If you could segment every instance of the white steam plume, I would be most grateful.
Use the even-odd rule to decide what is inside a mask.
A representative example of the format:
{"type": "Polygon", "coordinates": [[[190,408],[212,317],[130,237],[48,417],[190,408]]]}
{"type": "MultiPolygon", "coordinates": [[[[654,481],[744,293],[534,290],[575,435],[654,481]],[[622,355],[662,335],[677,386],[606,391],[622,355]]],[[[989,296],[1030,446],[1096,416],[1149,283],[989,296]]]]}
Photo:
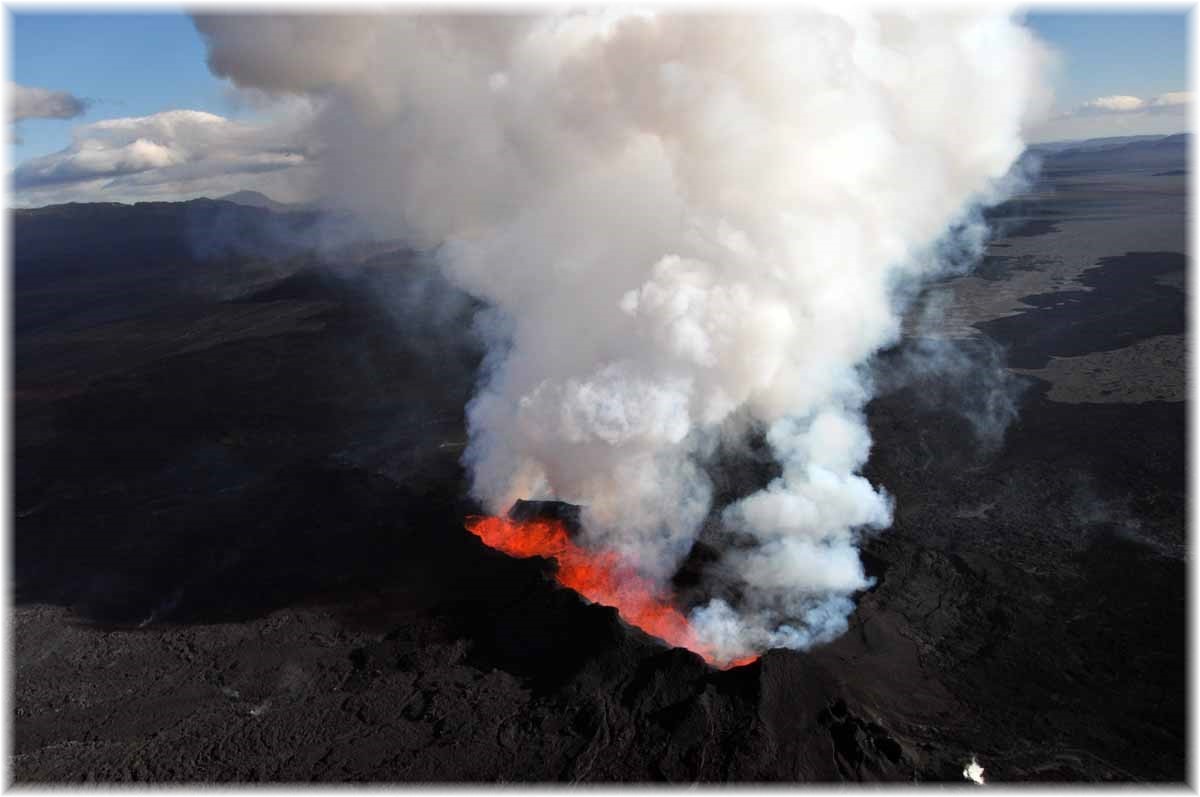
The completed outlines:
{"type": "Polygon", "coordinates": [[[719,513],[722,525],[751,543],[725,553],[720,570],[738,583],[736,601],[714,600],[692,613],[701,636],[730,656],[777,645],[805,647],[844,630],[853,592],[867,585],[856,546],[861,531],[890,524],[890,499],[859,475],[871,445],[862,411],[870,393],[860,365],[899,336],[899,286],[937,269],[936,241],[975,204],[995,200],[1003,178],[1022,151],[1021,129],[1048,104],[1039,84],[1045,54],[1029,33],[1005,15],[811,11],[780,16],[641,13],[622,10],[537,16],[201,17],[195,23],[208,40],[212,70],[246,87],[311,95],[325,104],[318,123],[326,201],[354,211],[378,232],[441,248],[449,277],[494,308],[492,370],[468,409],[473,492],[495,513],[519,498],[555,498],[585,505],[585,528],[594,541],[623,552],[653,579],[673,574],[713,508],[704,460],[724,428],[763,428],[783,475],[719,513]]]}

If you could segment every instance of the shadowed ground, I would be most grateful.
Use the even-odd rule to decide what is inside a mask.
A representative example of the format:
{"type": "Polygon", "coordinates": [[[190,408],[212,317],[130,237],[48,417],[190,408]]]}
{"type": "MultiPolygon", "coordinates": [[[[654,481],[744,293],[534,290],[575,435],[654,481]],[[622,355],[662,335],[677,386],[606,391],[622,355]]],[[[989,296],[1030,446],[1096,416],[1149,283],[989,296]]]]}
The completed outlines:
{"type": "MultiPolygon", "coordinates": [[[[1019,269],[994,260],[985,274],[950,284],[960,297],[946,324],[985,332],[1026,375],[1019,416],[996,449],[981,445],[953,395],[929,380],[897,385],[869,407],[875,444],[867,475],[896,496],[896,526],[866,543],[864,557],[877,585],[861,595],[847,635],[809,653],[773,651],[751,666],[716,673],[687,651],[669,650],[552,583],[544,560],[512,560],[485,547],[460,525],[472,506],[458,461],[465,438],[462,416],[480,354],[468,330],[472,305],[451,291],[422,256],[400,250],[356,254],[354,268],[332,269],[299,251],[282,260],[247,246],[202,259],[186,241],[148,239],[143,249],[95,244],[176,213],[195,219],[194,206],[141,207],[77,240],[44,232],[93,224],[94,205],[16,214],[14,774],[17,781],[921,780],[962,782],[962,767],[975,755],[991,780],[1176,780],[1185,777],[1185,403],[1149,400],[1109,358],[1104,403],[1053,402],[1043,369],[1054,359],[1121,351],[1142,341],[1182,338],[1186,257],[1163,243],[1184,225],[1182,180],[1137,174],[1124,181],[1174,181],[1151,201],[1135,190],[1089,205],[1096,177],[1077,164],[1057,174],[1058,192],[1016,204],[1018,223],[991,250],[994,258],[1023,247],[1019,269]],[[1119,248],[1076,263],[1061,252],[1099,214],[1128,226],[1119,248]],[[984,294],[978,283],[1006,286],[1047,273],[1058,275],[1034,292],[984,294]]],[[[719,476],[718,493],[765,476],[762,462],[729,461],[719,476]]],[[[251,238],[261,219],[224,202],[220,226],[251,238]]],[[[683,595],[712,556],[700,546],[679,579],[683,595]]],[[[883,354],[880,369],[904,351],[883,354]]]]}

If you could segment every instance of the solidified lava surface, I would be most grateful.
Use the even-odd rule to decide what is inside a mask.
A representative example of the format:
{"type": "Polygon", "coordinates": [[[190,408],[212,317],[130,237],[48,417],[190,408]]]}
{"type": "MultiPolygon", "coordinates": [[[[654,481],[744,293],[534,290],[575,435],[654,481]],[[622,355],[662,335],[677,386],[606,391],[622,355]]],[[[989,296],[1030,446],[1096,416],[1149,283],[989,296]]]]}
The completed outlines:
{"type": "MultiPolygon", "coordinates": [[[[257,254],[201,259],[150,234],[192,207],[159,205],[21,212],[15,218],[14,539],[12,774],[17,782],[163,781],[952,781],[974,755],[990,781],[1182,781],[1185,775],[1185,403],[1064,404],[1048,400],[1046,382],[1024,379],[1018,415],[998,447],[981,447],[953,400],[919,381],[895,385],[868,408],[874,444],[866,475],[896,496],[896,525],[867,541],[863,557],[876,585],[861,595],[847,635],[809,652],[770,651],[753,664],[720,672],[686,649],[671,649],[555,583],[546,559],[514,559],[484,545],[461,525],[474,512],[459,459],[465,439],[462,416],[481,354],[469,336],[429,331],[468,328],[473,304],[449,290],[417,252],[355,253],[355,269],[333,270],[301,253],[265,270],[257,254]],[[89,254],[96,271],[48,267],[78,258],[89,254]],[[424,292],[398,316],[395,297],[410,297],[415,279],[424,292]],[[132,245],[105,243],[111,229],[124,229],[132,245]],[[52,235],[73,224],[79,236],[52,235]]],[[[1180,329],[1182,292],[1162,280],[1187,268],[1180,253],[1132,247],[1086,271],[1084,291],[1029,301],[1028,310],[980,326],[1024,368],[1180,329]]],[[[751,451],[717,473],[717,495],[733,495],[771,472],[751,451]]],[[[718,540],[699,544],[675,584],[685,599],[719,555],[718,540]]],[[[1034,225],[1019,240],[1036,242],[1054,231],[1034,225]]]]}

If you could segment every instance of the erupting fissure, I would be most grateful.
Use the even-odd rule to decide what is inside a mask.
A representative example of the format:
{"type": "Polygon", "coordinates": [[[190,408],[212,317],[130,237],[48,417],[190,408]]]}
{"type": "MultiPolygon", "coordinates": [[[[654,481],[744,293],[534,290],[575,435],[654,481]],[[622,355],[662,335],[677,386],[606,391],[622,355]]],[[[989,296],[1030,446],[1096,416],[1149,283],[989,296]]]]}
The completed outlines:
{"type": "Polygon", "coordinates": [[[555,560],[558,566],[555,580],[591,601],[615,608],[623,620],[672,646],[686,648],[700,655],[711,664],[723,669],[746,665],[758,659],[757,654],[722,660],[713,649],[702,644],[685,616],[650,582],[638,575],[633,568],[612,552],[596,552],[583,548],[572,541],[562,520],[542,518],[520,521],[495,516],[467,516],[465,527],[490,547],[517,558],[539,556],[555,560]]]}
{"type": "Polygon", "coordinates": [[[197,18],[214,72],[246,88],[311,102],[314,191],[333,218],[354,220],[370,238],[430,252],[446,278],[481,304],[467,335],[487,347],[466,413],[469,442],[461,458],[481,511],[501,516],[519,498],[586,505],[576,547],[559,525],[517,517],[471,521],[472,530],[501,551],[556,558],[561,582],[669,643],[686,646],[719,663],[775,648],[807,650],[847,632],[856,594],[871,586],[858,552],[863,538],[892,524],[893,498],[863,474],[873,445],[865,411],[876,388],[871,358],[902,339],[904,315],[924,285],[982,256],[988,225],[979,208],[1001,201],[1022,182],[1023,130],[1052,106],[1042,75],[1050,57],[1029,30],[1007,12],[942,13],[830,3],[781,13],[686,13],[634,8],[557,9],[545,14],[216,15],[197,18]],[[723,548],[694,589],[700,604],[680,612],[667,585],[706,528],[723,548]],[[774,476],[763,485],[752,472],[726,473],[720,458],[750,450],[757,462],[764,440],[774,476]],[[321,57],[295,58],[297,39],[321,57]]]}

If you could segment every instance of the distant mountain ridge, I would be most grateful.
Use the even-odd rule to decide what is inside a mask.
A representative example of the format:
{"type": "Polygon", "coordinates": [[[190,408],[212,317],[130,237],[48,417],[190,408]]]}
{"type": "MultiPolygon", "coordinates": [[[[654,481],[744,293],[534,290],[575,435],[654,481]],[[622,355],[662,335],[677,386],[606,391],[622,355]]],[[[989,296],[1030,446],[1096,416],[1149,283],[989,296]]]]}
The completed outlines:
{"type": "Polygon", "coordinates": [[[305,209],[302,205],[280,202],[260,192],[251,190],[242,190],[215,198],[219,201],[226,201],[245,206],[263,208],[274,211],[283,212],[305,209]]]}
{"type": "Polygon", "coordinates": [[[320,214],[293,208],[286,213],[224,200],[204,198],[178,202],[100,203],[69,203],[11,211],[15,277],[21,280],[26,274],[68,270],[123,269],[132,264],[197,262],[232,255],[278,258],[298,254],[310,247],[320,214]]]}
{"type": "Polygon", "coordinates": [[[1190,146],[1190,133],[1156,136],[1135,136],[1092,139],[1075,142],[1058,142],[1030,145],[1029,152],[1042,158],[1044,171],[1096,170],[1100,171],[1181,170],[1186,168],[1190,146]]]}
{"type": "Polygon", "coordinates": [[[1061,152],[1069,150],[1087,150],[1106,149],[1137,142],[1158,140],[1166,137],[1161,135],[1135,135],[1133,136],[1118,136],[1083,139],[1075,139],[1047,142],[1039,142],[1030,145],[1029,149],[1042,152],[1061,152]]]}

